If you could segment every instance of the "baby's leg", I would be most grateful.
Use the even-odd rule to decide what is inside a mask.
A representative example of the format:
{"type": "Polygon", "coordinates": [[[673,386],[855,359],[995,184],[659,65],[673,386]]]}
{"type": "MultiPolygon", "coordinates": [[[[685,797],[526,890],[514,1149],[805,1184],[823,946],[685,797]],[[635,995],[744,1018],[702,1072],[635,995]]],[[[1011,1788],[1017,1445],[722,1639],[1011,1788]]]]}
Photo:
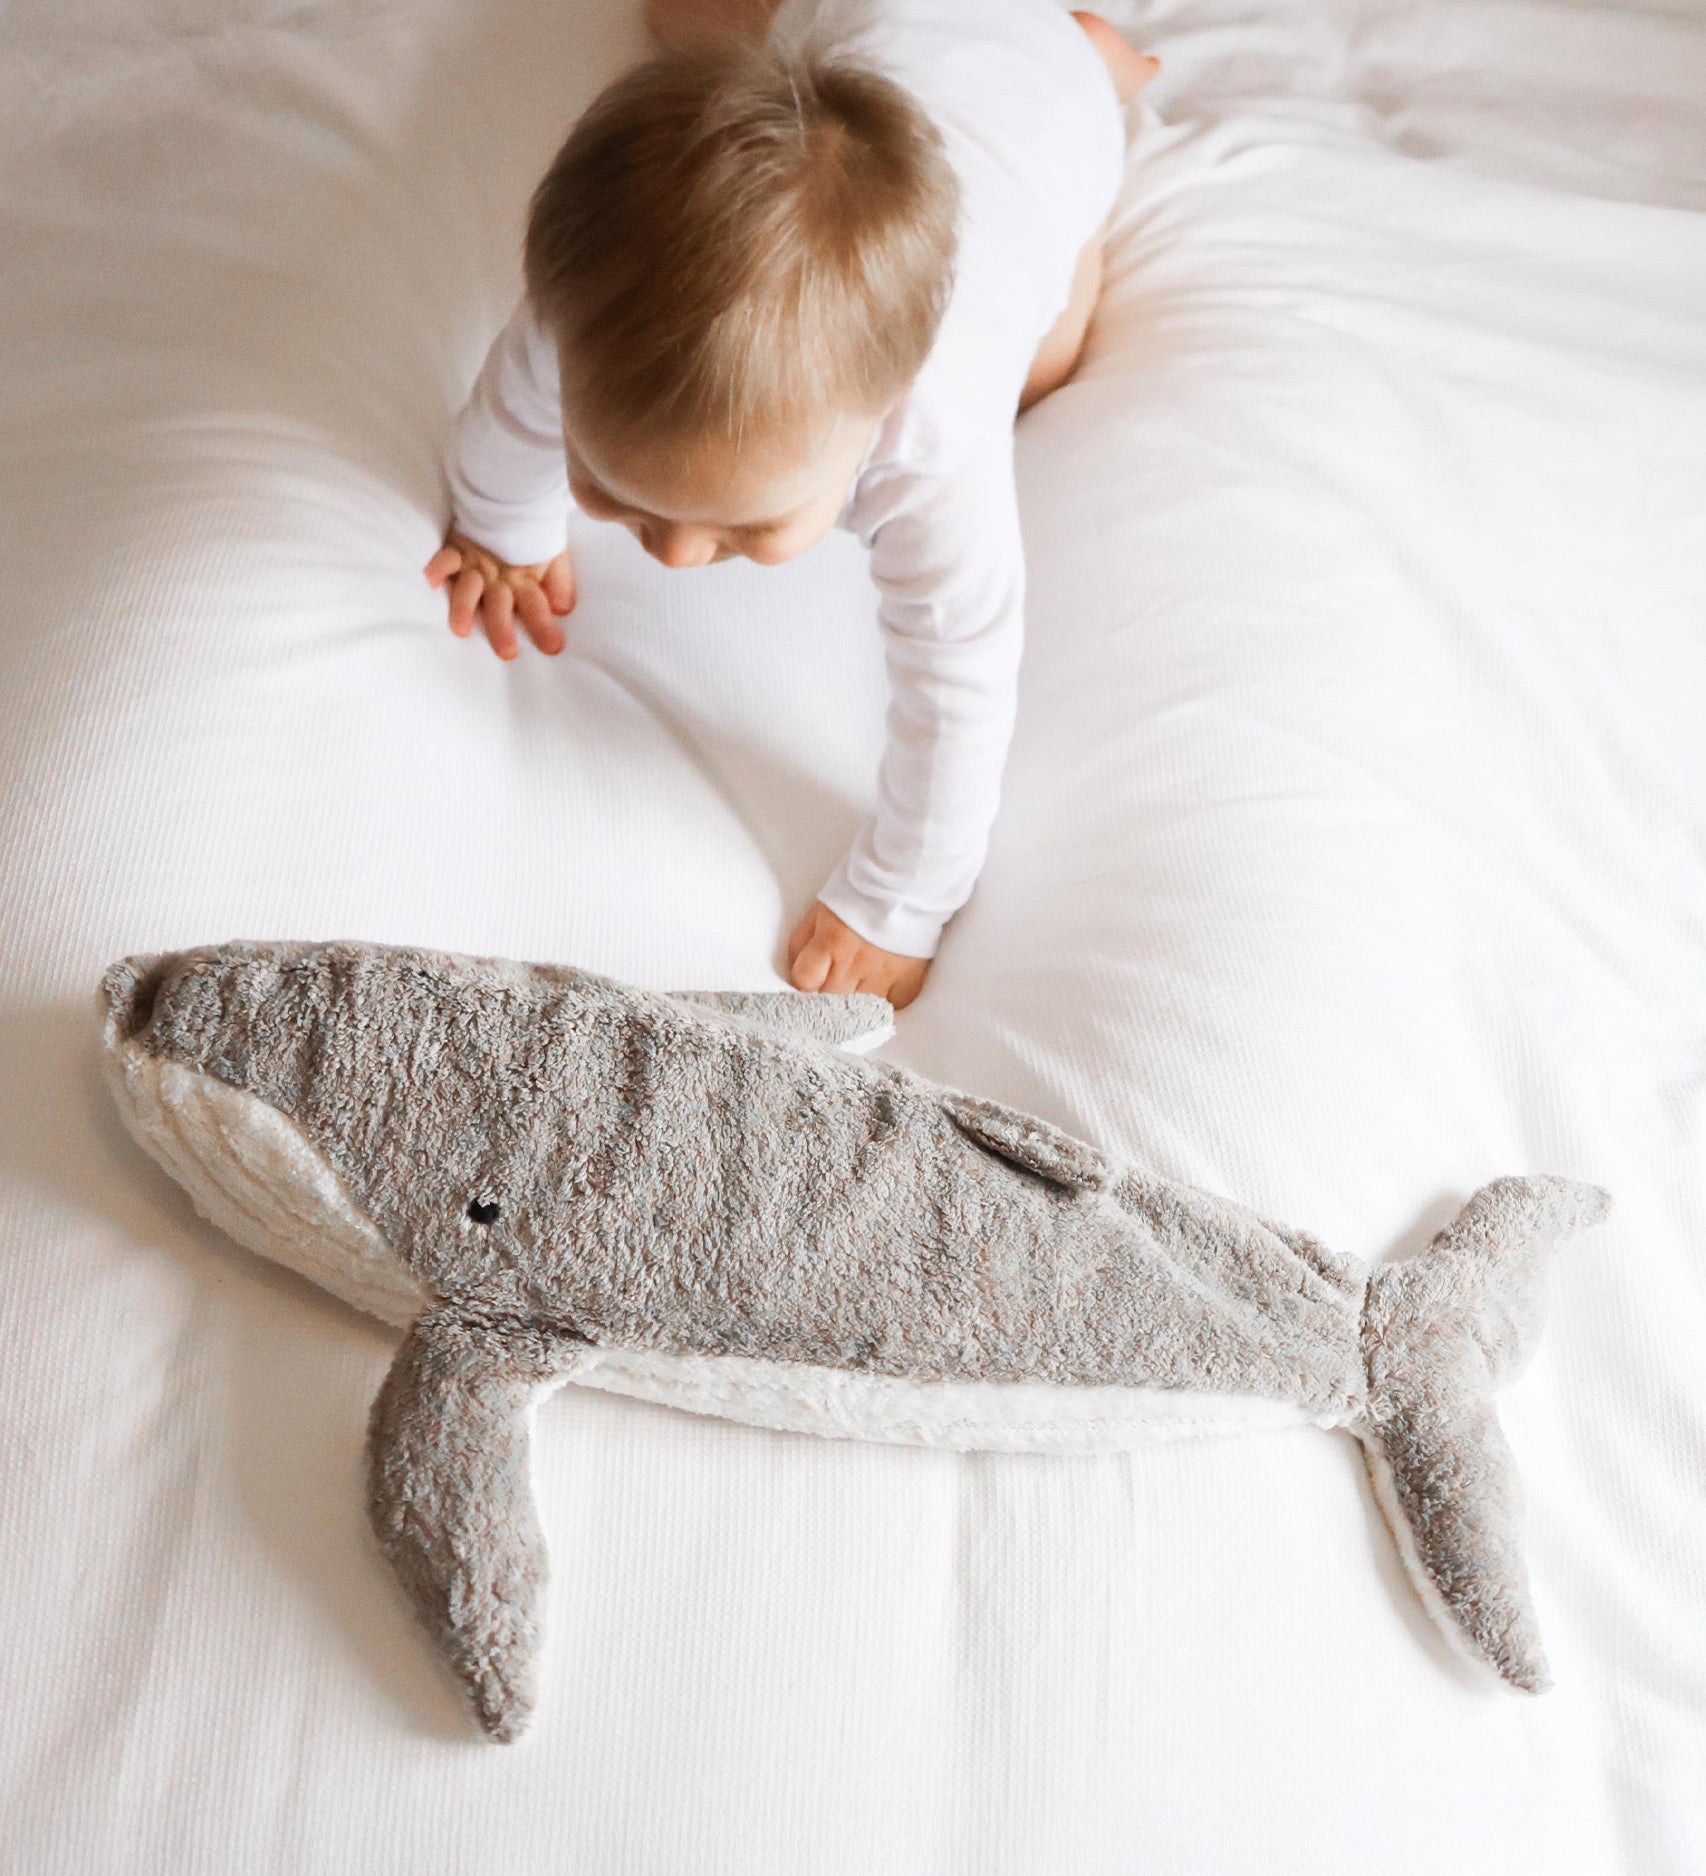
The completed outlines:
{"type": "Polygon", "coordinates": [[[1074,274],[1068,306],[1044,338],[1035,355],[1018,405],[1021,413],[1068,381],[1081,356],[1086,333],[1100,290],[1103,271],[1103,230],[1095,238],[1080,253],[1074,274]]]}
{"type": "Polygon", "coordinates": [[[1107,68],[1121,103],[1127,102],[1157,74],[1160,61],[1152,56],[1138,53],[1104,18],[1092,12],[1076,11],[1071,16],[1086,34],[1107,68]]]}
{"type": "MultiPolygon", "coordinates": [[[[1104,229],[1079,254],[1067,307],[1040,344],[1021,395],[1019,408],[1022,412],[1067,382],[1076,366],[1102,283],[1104,229]]],[[[1076,12],[1072,15],[1106,65],[1121,103],[1128,101],[1159,71],[1159,60],[1136,52],[1106,21],[1094,13],[1076,12]]]]}
{"type": "Polygon", "coordinates": [[[647,26],[657,44],[666,51],[688,46],[712,44],[731,38],[752,41],[764,38],[781,0],[646,0],[644,15],[647,26]]]}

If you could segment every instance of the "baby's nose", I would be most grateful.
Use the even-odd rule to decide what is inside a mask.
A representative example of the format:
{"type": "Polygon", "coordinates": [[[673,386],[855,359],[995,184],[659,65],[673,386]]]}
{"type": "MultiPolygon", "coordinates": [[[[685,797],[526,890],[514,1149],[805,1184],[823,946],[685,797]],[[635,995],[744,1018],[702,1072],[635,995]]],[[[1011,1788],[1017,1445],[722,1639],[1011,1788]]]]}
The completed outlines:
{"type": "Polygon", "coordinates": [[[693,568],[709,564],[716,557],[717,541],[706,531],[680,526],[672,526],[646,530],[642,545],[663,564],[673,569],[693,568]]]}

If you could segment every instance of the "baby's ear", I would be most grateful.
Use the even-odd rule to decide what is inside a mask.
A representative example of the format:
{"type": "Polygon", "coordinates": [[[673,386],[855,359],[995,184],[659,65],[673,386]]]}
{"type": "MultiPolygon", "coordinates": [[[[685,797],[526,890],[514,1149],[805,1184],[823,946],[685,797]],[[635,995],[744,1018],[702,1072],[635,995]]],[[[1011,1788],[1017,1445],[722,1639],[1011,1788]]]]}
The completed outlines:
{"type": "Polygon", "coordinates": [[[755,1032],[783,1039],[815,1041],[860,1054],[876,1048],[892,1037],[895,1012],[885,999],[865,993],[839,994],[788,992],[714,992],[692,991],[670,993],[673,1001],[734,1019],[755,1032]]]}

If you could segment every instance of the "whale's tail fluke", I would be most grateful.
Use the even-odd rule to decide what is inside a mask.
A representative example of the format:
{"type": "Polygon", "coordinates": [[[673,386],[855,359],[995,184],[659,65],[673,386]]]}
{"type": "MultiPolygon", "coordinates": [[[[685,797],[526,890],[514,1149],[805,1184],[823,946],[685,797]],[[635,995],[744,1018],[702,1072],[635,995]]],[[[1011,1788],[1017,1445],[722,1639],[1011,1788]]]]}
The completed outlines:
{"type": "Polygon", "coordinates": [[[1518,1689],[1537,1693],[1549,1685],[1520,1540],[1520,1493],[1513,1459],[1494,1410],[1493,1393],[1526,1362],[1541,1329],[1547,1263],[1554,1244],[1603,1220],[1610,1197],[1596,1187],[1550,1176],[1502,1179],[1480,1189],[1421,1254],[1376,1270],[1369,1281],[1361,1330],[1369,1393],[1365,1420],[1358,1426],[1376,1493],[1417,1590],[1448,1636],[1518,1689]]]}

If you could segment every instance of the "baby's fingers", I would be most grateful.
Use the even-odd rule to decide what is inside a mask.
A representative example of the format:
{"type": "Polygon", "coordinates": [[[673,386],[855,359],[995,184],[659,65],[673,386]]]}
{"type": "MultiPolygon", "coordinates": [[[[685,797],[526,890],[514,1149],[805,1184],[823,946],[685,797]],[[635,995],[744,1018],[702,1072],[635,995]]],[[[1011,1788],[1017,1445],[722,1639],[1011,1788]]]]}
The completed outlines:
{"type": "Polygon", "coordinates": [[[790,962],[790,973],[793,984],[800,990],[813,992],[823,990],[836,963],[828,944],[814,937],[803,944],[790,962]]]}
{"type": "Polygon", "coordinates": [[[488,640],[499,659],[512,660],[518,655],[518,642],[513,627],[513,597],[508,584],[500,580],[492,583],[485,596],[483,613],[488,640]]]}
{"type": "Polygon", "coordinates": [[[468,568],[458,575],[450,588],[449,621],[451,630],[459,637],[465,638],[471,633],[475,611],[480,602],[485,583],[482,575],[476,568],[468,568]]]}
{"type": "Polygon", "coordinates": [[[816,939],[818,926],[818,907],[815,903],[803,913],[790,934],[787,946],[787,960],[791,970],[807,945],[816,939]]]}
{"type": "Polygon", "coordinates": [[[541,583],[551,611],[560,617],[573,609],[576,595],[576,586],[571,562],[568,553],[563,553],[547,564],[541,578],[541,583]]]}
{"type": "Polygon", "coordinates": [[[864,973],[867,961],[864,953],[858,948],[847,950],[837,947],[829,952],[829,966],[817,988],[832,994],[851,994],[866,986],[864,973]]]}
{"type": "Polygon", "coordinates": [[[560,653],[564,644],[564,635],[554,620],[545,593],[539,585],[530,583],[517,589],[514,597],[515,611],[532,641],[540,651],[548,655],[560,653]]]}
{"type": "Polygon", "coordinates": [[[442,586],[447,579],[460,571],[462,566],[462,553],[456,548],[446,545],[437,550],[422,570],[428,583],[435,590],[442,586]]]}

